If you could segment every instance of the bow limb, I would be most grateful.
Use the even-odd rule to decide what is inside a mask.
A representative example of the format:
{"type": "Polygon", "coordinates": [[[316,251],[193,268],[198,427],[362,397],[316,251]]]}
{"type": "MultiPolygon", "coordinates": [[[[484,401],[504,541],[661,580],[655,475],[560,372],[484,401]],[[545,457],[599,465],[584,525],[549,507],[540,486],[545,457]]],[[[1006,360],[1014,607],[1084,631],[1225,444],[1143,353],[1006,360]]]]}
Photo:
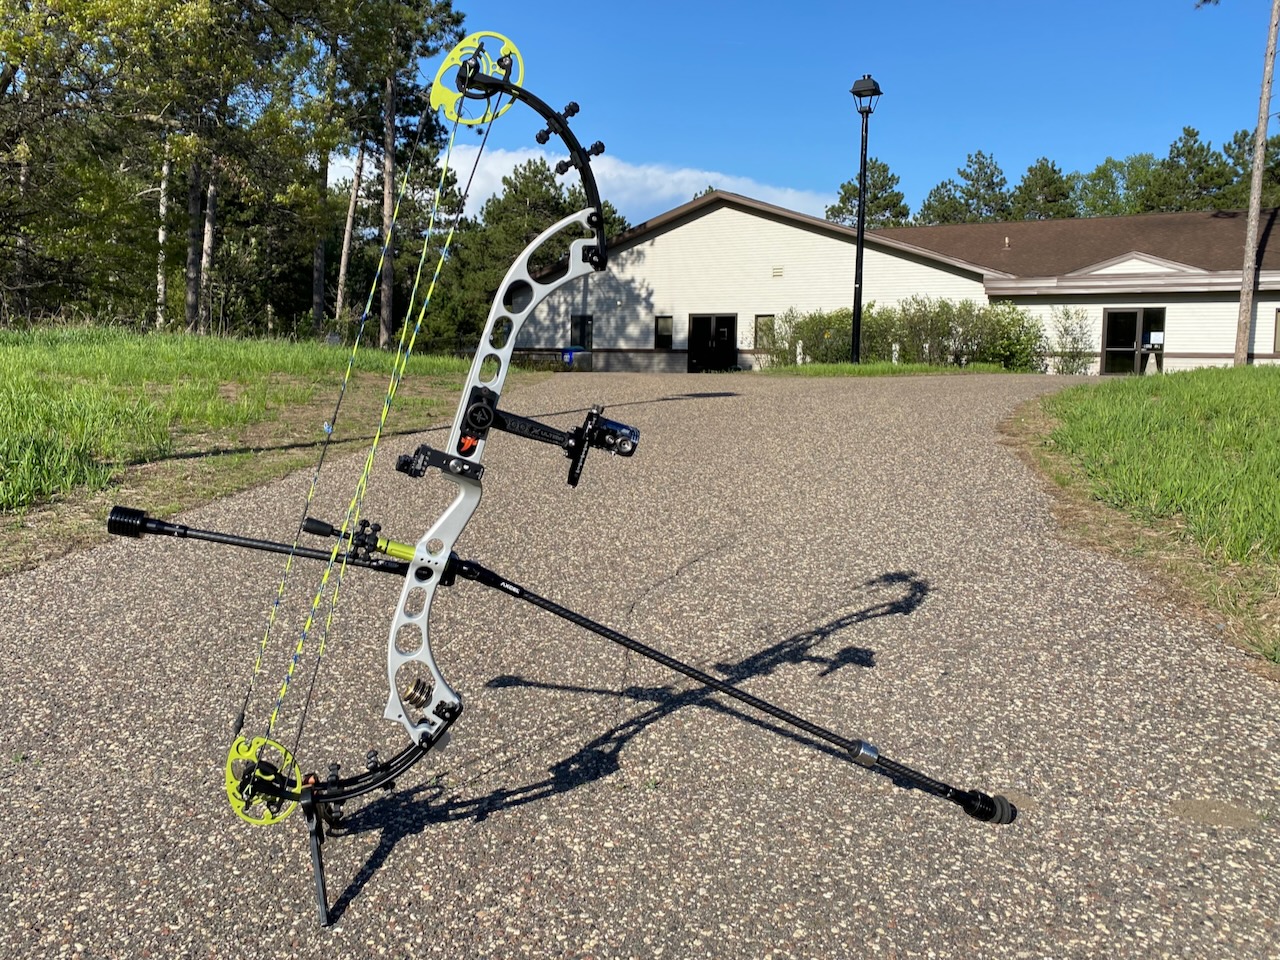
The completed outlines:
{"type": "Polygon", "coordinates": [[[529,106],[547,123],[547,128],[536,138],[544,144],[552,133],[561,140],[569,154],[569,159],[558,164],[555,172],[563,174],[572,168],[577,168],[589,209],[594,211],[596,221],[591,225],[595,232],[594,241],[574,252],[574,258],[585,257],[595,270],[603,270],[607,264],[607,244],[604,230],[603,205],[591,165],[591,158],[604,152],[604,144],[598,140],[588,148],[583,148],[567,121],[579,111],[577,103],[570,103],[563,112],[557,112],[537,96],[503,77],[474,72],[469,75],[463,71],[459,71],[457,83],[465,88],[462,95],[490,97],[503,93],[529,106]]]}

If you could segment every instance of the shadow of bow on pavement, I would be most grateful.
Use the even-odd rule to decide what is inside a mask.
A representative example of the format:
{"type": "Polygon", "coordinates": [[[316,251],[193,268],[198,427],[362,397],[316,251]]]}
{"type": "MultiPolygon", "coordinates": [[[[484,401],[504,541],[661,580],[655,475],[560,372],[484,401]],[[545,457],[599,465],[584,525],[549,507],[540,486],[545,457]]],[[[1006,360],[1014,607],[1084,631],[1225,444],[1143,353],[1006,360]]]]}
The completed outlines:
{"type": "MultiPolygon", "coordinates": [[[[714,690],[702,687],[681,691],[669,686],[648,687],[632,685],[621,689],[555,684],[507,675],[493,678],[486,686],[492,689],[519,687],[623,699],[648,708],[602,732],[548,767],[548,777],[516,787],[498,787],[480,796],[457,797],[456,790],[516,761],[516,756],[449,790],[439,779],[386,795],[340,821],[330,831],[335,837],[379,830],[379,842],[330,910],[331,922],[338,921],[401,840],[422,832],[431,824],[465,820],[482,821],[491,813],[540,801],[602,779],[620,770],[619,754],[631,740],[653,724],[687,707],[701,707],[730,715],[759,729],[847,761],[845,751],[717,698],[714,690]]],[[[822,678],[850,666],[875,668],[875,651],[849,644],[827,654],[816,649],[842,630],[880,617],[912,614],[930,593],[929,581],[911,571],[887,572],[861,585],[861,589],[885,588],[902,593],[894,598],[865,607],[786,638],[735,663],[715,663],[712,668],[728,683],[737,684],[770,674],[786,665],[817,664],[822,678]]],[[[885,773],[900,786],[911,785],[885,773]]]]}

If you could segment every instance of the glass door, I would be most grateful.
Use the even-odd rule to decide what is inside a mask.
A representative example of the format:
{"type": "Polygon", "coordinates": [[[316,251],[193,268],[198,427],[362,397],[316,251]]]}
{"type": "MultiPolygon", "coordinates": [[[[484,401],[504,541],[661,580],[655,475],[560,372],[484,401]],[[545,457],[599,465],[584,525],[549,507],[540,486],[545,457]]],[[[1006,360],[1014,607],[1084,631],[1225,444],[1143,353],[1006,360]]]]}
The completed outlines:
{"type": "Polygon", "coordinates": [[[1101,373],[1106,374],[1136,373],[1137,367],[1139,310],[1109,310],[1104,312],[1103,355],[1101,373]]]}
{"type": "Polygon", "coordinates": [[[1102,374],[1124,374],[1145,373],[1153,361],[1156,369],[1162,371],[1165,340],[1165,307],[1114,310],[1104,310],[1102,374]]]}

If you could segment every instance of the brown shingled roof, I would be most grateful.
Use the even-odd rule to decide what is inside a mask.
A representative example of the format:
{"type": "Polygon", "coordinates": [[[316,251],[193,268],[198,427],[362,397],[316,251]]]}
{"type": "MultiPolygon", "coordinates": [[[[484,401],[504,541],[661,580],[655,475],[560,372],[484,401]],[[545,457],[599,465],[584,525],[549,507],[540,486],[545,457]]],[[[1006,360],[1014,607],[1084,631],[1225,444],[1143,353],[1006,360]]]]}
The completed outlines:
{"type": "MultiPolygon", "coordinates": [[[[867,236],[895,240],[1023,278],[1061,276],[1135,251],[1211,271],[1237,271],[1241,269],[1246,219],[1244,211],[1165,213],[1117,217],[1022,221],[881,229],[867,236]]],[[[1276,226],[1280,210],[1263,211],[1259,232],[1260,267],[1280,270],[1280,242],[1267,246],[1268,236],[1276,226]]]]}

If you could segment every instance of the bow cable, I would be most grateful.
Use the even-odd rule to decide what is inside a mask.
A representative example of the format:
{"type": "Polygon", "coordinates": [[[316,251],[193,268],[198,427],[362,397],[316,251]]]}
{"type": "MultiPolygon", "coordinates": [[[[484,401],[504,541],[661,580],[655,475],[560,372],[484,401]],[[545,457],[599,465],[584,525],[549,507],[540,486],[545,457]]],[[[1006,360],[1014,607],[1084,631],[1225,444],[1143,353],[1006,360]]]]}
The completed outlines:
{"type": "MultiPolygon", "coordinates": [[[[273,632],[306,521],[318,490],[320,476],[338,421],[341,408],[353,371],[355,362],[393,237],[402,202],[408,189],[414,165],[420,147],[424,124],[420,121],[393,209],[392,224],[381,246],[375,272],[358,324],[357,330],[344,372],[332,415],[323,425],[324,438],[319,456],[309,484],[302,511],[259,645],[252,670],[232,733],[233,738],[238,735],[243,725],[247,709],[258,678],[262,671],[263,660],[273,632]]],[[[447,150],[451,152],[458,125],[455,121],[451,129],[447,150]]]]}
{"type": "MultiPolygon", "coordinates": [[[[402,326],[396,357],[376,430],[359,479],[310,607],[269,718],[264,739],[269,741],[275,729],[283,702],[314,626],[327,587],[336,567],[337,573],[317,647],[312,675],[294,739],[294,752],[300,741],[337,605],[350,553],[340,549],[358,525],[363,502],[381,438],[399,385],[402,380],[450,247],[463,214],[467,198],[492,127],[492,120],[487,126],[461,198],[435,266],[430,283],[421,300],[411,334],[407,323],[402,326]]],[[[432,205],[431,216],[420,256],[409,306],[411,313],[419,291],[426,255],[435,226],[458,124],[455,119],[432,205]]]]}

